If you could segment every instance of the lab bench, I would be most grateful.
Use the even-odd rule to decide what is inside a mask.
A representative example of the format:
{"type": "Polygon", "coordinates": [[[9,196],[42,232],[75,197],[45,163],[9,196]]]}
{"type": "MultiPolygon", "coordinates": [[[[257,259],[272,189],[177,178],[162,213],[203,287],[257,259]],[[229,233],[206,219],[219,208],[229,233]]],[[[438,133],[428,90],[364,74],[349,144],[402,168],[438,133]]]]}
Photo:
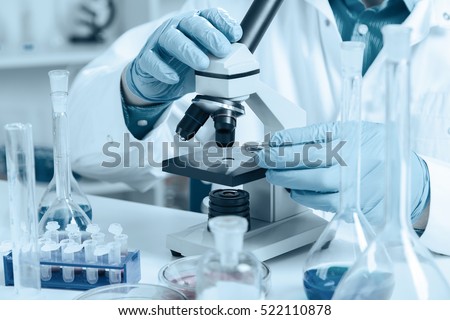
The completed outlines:
{"type": "MultiPolygon", "coordinates": [[[[166,235],[183,230],[189,227],[206,221],[207,216],[203,214],[167,208],[97,196],[89,196],[93,210],[93,222],[99,224],[102,230],[106,230],[110,224],[116,222],[121,224],[125,233],[129,234],[129,249],[139,249],[141,254],[141,283],[159,284],[158,275],[160,268],[177,258],[172,257],[170,250],[166,248],[166,235]]],[[[272,273],[271,279],[272,285],[267,299],[276,300],[306,299],[302,283],[303,273],[302,268],[310,245],[309,245],[266,261],[272,273]]],[[[0,241],[9,238],[8,194],[7,181],[0,181],[0,241]]],[[[51,300],[72,299],[83,292],[55,289],[43,289],[39,298],[51,300]]],[[[450,257],[435,254],[435,259],[450,283],[450,257]]],[[[2,287],[0,289],[0,299],[7,299],[14,296],[13,287],[2,287]]],[[[44,189],[38,187],[36,194],[37,202],[44,189]]]]}

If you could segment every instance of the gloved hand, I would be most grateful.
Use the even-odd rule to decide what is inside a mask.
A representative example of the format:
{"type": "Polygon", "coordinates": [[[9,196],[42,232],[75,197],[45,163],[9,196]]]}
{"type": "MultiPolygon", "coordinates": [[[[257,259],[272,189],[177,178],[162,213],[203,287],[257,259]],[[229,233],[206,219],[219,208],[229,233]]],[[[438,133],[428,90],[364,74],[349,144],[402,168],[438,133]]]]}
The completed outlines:
{"type": "Polygon", "coordinates": [[[239,24],[234,20],[222,9],[211,8],[196,12],[194,11],[180,15],[170,19],[161,25],[149,38],[146,44],[137,57],[128,65],[125,78],[127,87],[134,95],[149,102],[158,103],[170,102],[177,99],[186,94],[194,91],[194,70],[203,70],[209,66],[208,53],[220,58],[227,56],[231,50],[231,43],[238,41],[242,35],[242,30],[239,24]]]}
{"type": "MultiPolygon", "coordinates": [[[[329,212],[338,212],[340,201],[340,165],[347,161],[341,157],[339,152],[344,146],[339,142],[346,132],[353,132],[349,126],[354,126],[356,122],[349,122],[342,126],[338,123],[326,123],[276,132],[272,137],[268,147],[258,153],[258,165],[268,169],[266,176],[270,183],[291,189],[291,197],[296,201],[308,207],[329,212]]],[[[361,128],[361,172],[361,209],[371,223],[378,226],[384,222],[384,209],[383,202],[385,187],[384,180],[385,152],[384,125],[362,121],[361,128]]],[[[418,219],[427,202],[429,193],[429,174],[425,162],[413,152],[411,152],[411,216],[413,223],[418,219]]]]}

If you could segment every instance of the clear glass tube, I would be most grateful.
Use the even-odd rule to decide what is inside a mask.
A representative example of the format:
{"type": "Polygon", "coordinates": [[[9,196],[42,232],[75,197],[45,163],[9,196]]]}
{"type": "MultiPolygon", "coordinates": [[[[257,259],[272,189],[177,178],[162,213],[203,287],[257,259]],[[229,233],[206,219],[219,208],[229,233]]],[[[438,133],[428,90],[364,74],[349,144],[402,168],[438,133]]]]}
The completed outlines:
{"type": "Polygon", "coordinates": [[[222,216],[209,219],[209,226],[214,236],[216,249],[208,252],[200,259],[196,275],[196,298],[200,300],[205,299],[223,300],[260,299],[264,297],[262,282],[262,275],[261,264],[251,253],[243,251],[243,241],[244,233],[247,231],[248,223],[246,219],[238,216],[222,216]]]}
{"type": "MultiPolygon", "coordinates": [[[[92,209],[89,201],[86,196],[82,191],[73,175],[69,163],[68,172],[68,178],[70,181],[70,190],[73,201],[81,207],[91,221],[92,219],[92,209]]],[[[51,94],[64,95],[64,93],[68,95],[69,72],[66,70],[53,70],[49,72],[49,76],[51,89],[51,94]]],[[[39,222],[47,210],[57,197],[57,174],[55,173],[40,201],[38,211],[39,222]]],[[[54,125],[53,127],[54,133],[60,128],[56,128],[55,113],[54,116],[54,125]]],[[[62,132],[58,132],[58,136],[62,134],[62,132]]],[[[67,117],[64,121],[68,122],[67,117]]],[[[56,149],[57,145],[53,147],[56,149]]]]}
{"type": "Polygon", "coordinates": [[[360,42],[343,42],[341,46],[342,83],[341,112],[339,126],[340,140],[345,143],[341,150],[341,156],[345,163],[340,165],[341,182],[340,187],[340,208],[308,253],[304,267],[303,285],[308,299],[331,299],[336,288],[343,275],[351,267],[373,239],[375,234],[360,209],[360,150],[361,128],[361,74],[364,48],[364,44],[360,42]]]}
{"type": "Polygon", "coordinates": [[[40,234],[44,234],[47,223],[51,221],[56,221],[60,226],[60,230],[62,233],[62,237],[67,237],[67,226],[73,224],[77,225],[79,229],[85,236],[83,240],[89,237],[85,231],[88,224],[90,224],[90,220],[82,208],[72,199],[70,179],[72,174],[70,167],[68,126],[67,109],[67,101],[68,97],[67,92],[62,91],[58,91],[51,94],[53,110],[53,119],[54,155],[55,173],[54,177],[56,181],[56,198],[52,203],[43,216],[39,224],[39,230],[40,234]]]}
{"type": "Polygon", "coordinates": [[[399,25],[390,25],[383,28],[384,47],[387,54],[386,71],[387,75],[386,132],[386,186],[385,199],[386,223],[383,229],[360,258],[344,277],[335,292],[333,299],[450,299],[450,289],[445,279],[438,268],[431,253],[421,244],[411,225],[410,178],[410,160],[411,154],[409,137],[410,133],[409,121],[410,117],[409,105],[410,91],[409,59],[410,53],[410,29],[399,25]]]}
{"type": "Polygon", "coordinates": [[[40,269],[37,222],[35,202],[35,184],[34,155],[32,133],[31,125],[16,123],[6,125],[6,150],[7,170],[11,232],[13,244],[13,261],[14,283],[15,290],[19,297],[24,298],[32,297],[39,294],[41,286],[40,275],[40,269]]]}

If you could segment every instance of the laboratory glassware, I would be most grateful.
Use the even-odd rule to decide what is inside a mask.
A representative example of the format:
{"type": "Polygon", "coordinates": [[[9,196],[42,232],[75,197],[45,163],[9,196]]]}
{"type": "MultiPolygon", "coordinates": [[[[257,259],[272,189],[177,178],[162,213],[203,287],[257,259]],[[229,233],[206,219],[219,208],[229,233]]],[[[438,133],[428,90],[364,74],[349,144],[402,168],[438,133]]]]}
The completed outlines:
{"type": "Polygon", "coordinates": [[[6,135],[6,152],[10,218],[11,233],[13,244],[12,252],[13,256],[14,283],[15,291],[20,298],[31,298],[38,295],[41,287],[40,274],[40,270],[37,220],[35,202],[35,184],[34,155],[32,133],[31,125],[18,123],[5,125],[6,135]]]}
{"type": "Polygon", "coordinates": [[[411,155],[410,142],[410,113],[409,109],[410,89],[409,59],[411,52],[410,37],[411,29],[398,25],[390,25],[383,28],[384,49],[387,57],[386,64],[387,81],[386,86],[386,178],[385,199],[386,221],[385,226],[368,248],[344,277],[335,292],[333,299],[450,299],[450,288],[433,259],[432,255],[422,244],[413,229],[410,217],[411,213],[410,190],[410,159],[411,155]]]}
{"type": "Polygon", "coordinates": [[[90,220],[82,208],[73,200],[71,191],[70,176],[71,178],[69,151],[68,123],[67,112],[67,102],[68,96],[67,92],[61,91],[56,91],[51,94],[53,113],[53,122],[54,128],[53,132],[54,144],[54,153],[55,175],[57,196],[45,213],[39,223],[39,234],[43,235],[48,222],[54,221],[58,222],[60,229],[61,239],[67,236],[67,226],[71,224],[77,225],[80,231],[85,234],[84,239],[82,234],[82,241],[87,238],[86,227],[90,224],[90,220]]]}
{"type": "Polygon", "coordinates": [[[248,223],[246,219],[242,217],[229,215],[216,217],[209,219],[209,227],[214,236],[215,244],[215,250],[211,250],[204,254],[200,260],[196,274],[196,298],[200,300],[208,299],[219,300],[263,299],[264,295],[262,283],[261,268],[261,264],[252,253],[243,250],[244,233],[247,231],[248,223]]]}
{"type": "Polygon", "coordinates": [[[361,129],[361,86],[362,78],[361,74],[364,48],[364,43],[350,41],[341,43],[342,87],[341,114],[339,123],[340,141],[345,142],[340,152],[345,164],[340,164],[340,208],[310,250],[307,256],[304,267],[303,283],[306,294],[309,299],[331,299],[335,289],[345,272],[351,267],[373,239],[375,235],[369,223],[361,211],[360,204],[360,151],[361,129]]]}
{"type": "MultiPolygon", "coordinates": [[[[70,186],[71,196],[75,203],[77,203],[84,211],[90,220],[92,220],[92,209],[89,201],[81,189],[78,183],[74,177],[69,164],[68,177],[70,180],[70,186]]],[[[51,93],[68,93],[69,72],[66,70],[53,70],[49,72],[51,93]]],[[[38,212],[39,222],[47,210],[57,197],[56,183],[56,171],[41,199],[39,205],[38,212]]],[[[53,114],[53,126],[54,134],[61,135],[66,133],[63,132],[55,132],[57,129],[56,125],[55,114],[53,114]]],[[[58,152],[56,144],[54,147],[54,153],[58,152]]],[[[63,127],[58,129],[66,130],[63,127]]]]}

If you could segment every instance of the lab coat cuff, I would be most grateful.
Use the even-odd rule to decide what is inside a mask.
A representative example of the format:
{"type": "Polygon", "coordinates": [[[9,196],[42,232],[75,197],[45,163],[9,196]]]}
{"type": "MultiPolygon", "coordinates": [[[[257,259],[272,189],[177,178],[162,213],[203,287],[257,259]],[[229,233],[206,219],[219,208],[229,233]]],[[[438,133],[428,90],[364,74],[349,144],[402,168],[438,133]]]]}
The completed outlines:
{"type": "Polygon", "coordinates": [[[430,192],[429,215],[427,224],[423,234],[421,237],[421,241],[431,250],[435,252],[447,255],[450,255],[449,235],[450,229],[450,217],[449,212],[450,202],[450,198],[448,194],[448,183],[450,180],[450,164],[427,156],[421,156],[428,166],[430,178],[430,192]]]}

